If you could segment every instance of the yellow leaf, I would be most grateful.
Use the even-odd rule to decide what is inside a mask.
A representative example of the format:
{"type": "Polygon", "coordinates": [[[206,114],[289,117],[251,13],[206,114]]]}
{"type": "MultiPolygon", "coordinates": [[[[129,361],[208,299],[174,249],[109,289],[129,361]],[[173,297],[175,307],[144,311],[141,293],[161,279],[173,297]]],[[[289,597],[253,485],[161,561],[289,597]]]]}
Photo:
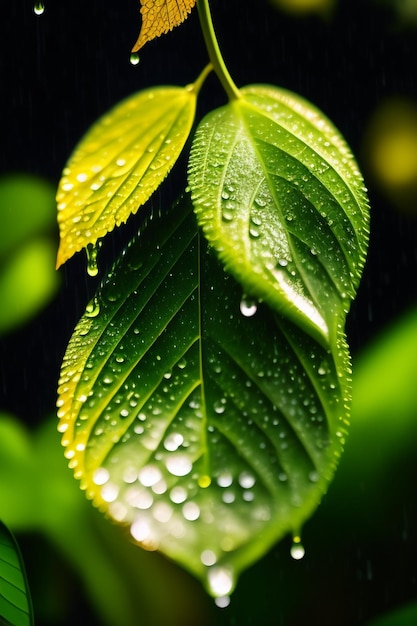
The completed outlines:
{"type": "Polygon", "coordinates": [[[57,259],[57,268],[75,253],[90,244],[94,244],[115,227],[123,223],[145,203],[170,171],[178,157],[188,137],[194,120],[197,92],[197,84],[186,87],[160,87],[144,90],[125,100],[97,121],[79,143],[64,170],[57,192],[58,220],[60,231],[60,243],[57,259]]]}
{"type": "Polygon", "coordinates": [[[138,39],[131,52],[136,52],[147,42],[168,32],[185,20],[197,1],[195,0],[141,0],[142,27],[138,39]]]}

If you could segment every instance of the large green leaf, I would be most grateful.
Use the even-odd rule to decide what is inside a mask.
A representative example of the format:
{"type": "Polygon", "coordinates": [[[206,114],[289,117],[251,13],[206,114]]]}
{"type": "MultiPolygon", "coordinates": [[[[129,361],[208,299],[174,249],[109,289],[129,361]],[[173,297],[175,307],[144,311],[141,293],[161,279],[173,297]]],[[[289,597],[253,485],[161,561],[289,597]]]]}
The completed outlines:
{"type": "Polygon", "coordinates": [[[7,626],[31,626],[33,622],[32,607],[22,559],[18,546],[11,532],[0,521],[0,624],[7,626]]]}
{"type": "Polygon", "coordinates": [[[197,130],[190,157],[189,180],[196,212],[205,234],[229,270],[251,295],[264,300],[273,308],[294,320],[325,345],[335,346],[360,277],[367,243],[368,225],[368,206],[361,176],[348,148],[338,132],[325,117],[310,104],[290,92],[270,86],[252,86],[241,90],[242,97],[208,114],[197,130]]]}
{"type": "Polygon", "coordinates": [[[187,139],[194,120],[197,94],[202,82],[200,78],[195,84],[184,87],[168,86],[152,88],[138,92],[120,103],[94,124],[76,148],[63,172],[57,194],[60,243],[57,260],[57,268],[75,253],[90,244],[94,244],[115,227],[123,223],[145,203],[162,182],[175,163],[187,139]]]}
{"type": "Polygon", "coordinates": [[[159,549],[201,578],[212,596],[226,597],[234,587],[237,575],[286,533],[299,534],[301,525],[316,507],[333,474],[343,444],[346,420],[345,402],[349,394],[346,371],[348,356],[343,342],[333,356],[309,335],[264,305],[244,299],[241,287],[222,267],[199,234],[188,199],[183,201],[171,214],[152,220],[125,252],[77,326],[64,358],[59,389],[59,427],[69,463],[89,498],[116,521],[129,527],[132,537],[149,549],[159,549]]]}

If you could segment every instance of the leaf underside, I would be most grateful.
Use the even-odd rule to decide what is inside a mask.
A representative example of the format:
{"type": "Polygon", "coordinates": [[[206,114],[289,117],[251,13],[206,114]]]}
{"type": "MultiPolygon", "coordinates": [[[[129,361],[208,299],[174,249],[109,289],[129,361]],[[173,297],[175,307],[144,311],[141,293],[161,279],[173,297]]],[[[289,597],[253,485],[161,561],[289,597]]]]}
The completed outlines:
{"type": "Polygon", "coordinates": [[[238,574],[287,532],[296,533],[315,508],[332,477],[344,441],[349,381],[342,373],[349,360],[343,340],[334,354],[271,308],[242,298],[242,287],[223,268],[200,234],[187,197],[169,215],[151,220],[127,249],[97,295],[94,317],[87,314],[81,319],[68,346],[61,373],[58,404],[61,430],[69,464],[90,499],[113,519],[129,527],[133,538],[148,549],[159,549],[198,576],[213,596],[226,596],[233,590],[238,574]]]}
{"type": "Polygon", "coordinates": [[[194,119],[196,103],[196,91],[193,85],[187,87],[160,87],[144,90],[124,100],[96,122],[79,143],[64,170],[57,192],[58,220],[60,231],[60,243],[57,260],[57,268],[74,254],[103,237],[116,226],[123,223],[145,203],[162,182],[175,163],[189,135],[194,119]]]}
{"type": "Polygon", "coordinates": [[[31,626],[33,623],[32,610],[24,567],[19,549],[14,538],[8,529],[0,521],[0,624],[16,626],[31,626]]]}
{"type": "Polygon", "coordinates": [[[148,42],[170,31],[176,26],[180,25],[188,16],[195,4],[197,0],[141,0],[141,6],[142,24],[139,36],[131,52],[136,52],[148,42]]]}

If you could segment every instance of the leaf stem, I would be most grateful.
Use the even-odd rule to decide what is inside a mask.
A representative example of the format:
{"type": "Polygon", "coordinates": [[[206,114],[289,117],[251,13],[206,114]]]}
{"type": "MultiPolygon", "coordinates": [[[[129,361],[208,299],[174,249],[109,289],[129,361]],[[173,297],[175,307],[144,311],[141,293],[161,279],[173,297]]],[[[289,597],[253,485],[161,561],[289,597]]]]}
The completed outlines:
{"type": "Polygon", "coordinates": [[[240,94],[239,90],[232,79],[229,73],[222,56],[214,29],[208,0],[197,0],[197,5],[200,23],[209,57],[214,70],[218,77],[229,99],[234,100],[240,98],[240,94]]]}

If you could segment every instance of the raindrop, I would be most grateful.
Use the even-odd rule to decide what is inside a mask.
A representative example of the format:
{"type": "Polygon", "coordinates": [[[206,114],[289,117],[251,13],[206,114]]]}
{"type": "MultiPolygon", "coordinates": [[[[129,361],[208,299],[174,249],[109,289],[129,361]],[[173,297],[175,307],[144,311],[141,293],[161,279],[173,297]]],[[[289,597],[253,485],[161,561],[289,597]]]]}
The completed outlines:
{"type": "Polygon", "coordinates": [[[184,440],[183,436],[181,434],[177,433],[171,433],[165,438],[164,442],[164,446],[167,451],[176,451],[182,444],[184,440]]]}
{"type": "Polygon", "coordinates": [[[188,456],[181,454],[173,455],[168,457],[166,461],[166,465],[167,469],[172,475],[177,476],[184,476],[190,473],[192,467],[192,463],[188,456]]]}
{"type": "Polygon", "coordinates": [[[130,56],[130,63],[135,66],[139,64],[140,60],[140,57],[138,53],[136,52],[132,52],[130,56]]]}
{"type": "Polygon", "coordinates": [[[248,317],[252,317],[257,311],[257,306],[256,302],[244,296],[241,301],[240,304],[240,310],[243,316],[248,317]]]}
{"type": "Polygon", "coordinates": [[[140,542],[144,541],[149,538],[150,534],[150,528],[148,522],[139,516],[132,524],[130,530],[131,534],[133,538],[140,542]]]}
{"type": "Polygon", "coordinates": [[[255,483],[255,479],[252,474],[251,474],[247,472],[242,472],[239,476],[238,481],[239,479],[239,483],[242,488],[248,489],[253,487],[255,483]]]}
{"type": "Polygon", "coordinates": [[[138,478],[141,484],[146,487],[150,487],[160,481],[162,477],[160,470],[156,466],[148,465],[141,469],[139,473],[138,478]]]}
{"type": "Polygon", "coordinates": [[[87,304],[85,314],[88,317],[92,318],[97,317],[100,311],[100,305],[97,297],[95,296],[94,296],[91,301],[87,304]]]}
{"type": "Polygon", "coordinates": [[[211,482],[211,478],[207,475],[203,475],[198,478],[198,483],[199,487],[204,489],[210,486],[211,482]]]}
{"type": "Polygon", "coordinates": [[[198,519],[200,515],[200,510],[198,505],[194,502],[188,502],[183,505],[182,511],[184,518],[189,521],[194,521],[198,519]]]}
{"type": "Polygon", "coordinates": [[[225,405],[225,399],[223,398],[219,401],[215,402],[213,407],[216,414],[220,415],[224,413],[225,409],[224,403],[225,405]]]}
{"type": "Polygon", "coordinates": [[[231,473],[227,471],[228,472],[224,472],[218,476],[217,481],[218,485],[223,488],[231,486],[233,482],[233,477],[231,473]]]}
{"type": "Polygon", "coordinates": [[[232,571],[228,568],[218,566],[220,567],[212,567],[208,572],[208,585],[211,593],[217,598],[223,598],[229,594],[232,590],[234,585],[234,579],[232,571]]]}
{"type": "Polygon", "coordinates": [[[104,485],[109,479],[109,473],[107,469],[102,467],[95,470],[93,477],[93,482],[97,485],[104,485]]]}
{"type": "Polygon", "coordinates": [[[179,504],[185,501],[187,497],[187,493],[186,489],[180,486],[176,486],[171,490],[170,494],[170,498],[173,503],[178,504],[179,504]]]}
{"type": "Polygon", "coordinates": [[[86,250],[87,260],[87,272],[89,276],[93,277],[97,276],[98,272],[98,268],[97,259],[98,253],[101,246],[101,242],[98,242],[94,244],[91,243],[87,244],[86,250]]]}
{"type": "Polygon", "coordinates": [[[304,547],[301,542],[301,540],[299,536],[294,536],[293,539],[293,543],[290,550],[291,557],[296,560],[300,560],[304,557],[305,553],[305,551],[304,547]]]}
{"type": "Polygon", "coordinates": [[[211,550],[207,549],[202,552],[200,558],[203,565],[207,566],[211,566],[215,564],[217,559],[216,558],[216,554],[211,550]]]}
{"type": "Polygon", "coordinates": [[[45,10],[45,7],[43,2],[35,2],[34,7],[34,11],[35,15],[39,16],[43,14],[45,10]]]}
{"type": "Polygon", "coordinates": [[[223,597],[219,597],[215,598],[215,604],[220,608],[226,608],[230,603],[230,596],[221,596],[223,597]]]}
{"type": "Polygon", "coordinates": [[[235,494],[230,489],[222,494],[222,499],[225,504],[230,504],[234,502],[235,500],[235,494]]]}
{"type": "Polygon", "coordinates": [[[119,493],[119,489],[118,486],[112,483],[107,483],[102,487],[101,492],[101,496],[104,501],[110,503],[110,502],[114,502],[117,498],[119,493]]]}

